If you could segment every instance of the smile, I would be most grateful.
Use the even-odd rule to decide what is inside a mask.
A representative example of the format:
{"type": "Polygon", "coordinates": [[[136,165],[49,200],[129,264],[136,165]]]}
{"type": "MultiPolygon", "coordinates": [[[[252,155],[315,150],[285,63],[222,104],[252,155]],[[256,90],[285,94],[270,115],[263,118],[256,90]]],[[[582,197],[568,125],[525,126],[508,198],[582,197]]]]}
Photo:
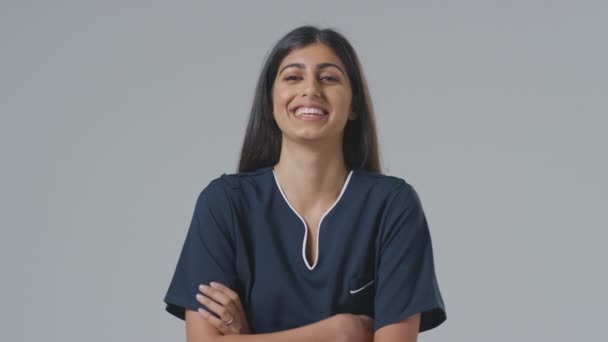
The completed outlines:
{"type": "Polygon", "coordinates": [[[317,121],[325,119],[328,114],[327,112],[323,110],[318,108],[308,107],[298,107],[294,114],[297,119],[305,121],[317,121]]]}
{"type": "Polygon", "coordinates": [[[299,107],[295,112],[296,117],[297,116],[304,115],[316,115],[320,116],[327,115],[327,111],[318,108],[310,107],[299,107]]]}

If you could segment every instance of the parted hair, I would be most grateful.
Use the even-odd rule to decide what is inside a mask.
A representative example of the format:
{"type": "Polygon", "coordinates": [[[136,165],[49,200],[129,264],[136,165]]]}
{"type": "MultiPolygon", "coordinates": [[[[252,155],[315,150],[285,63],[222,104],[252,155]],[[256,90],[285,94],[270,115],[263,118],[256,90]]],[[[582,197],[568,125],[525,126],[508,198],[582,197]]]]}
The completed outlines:
{"type": "Polygon", "coordinates": [[[329,47],[343,63],[352,88],[352,100],[351,107],[356,116],[356,120],[348,120],[344,130],[343,151],[346,166],[350,169],[358,168],[379,173],[381,172],[378,143],[373,108],[364,74],[358,57],[352,46],[343,35],[332,29],[322,29],[307,25],[293,29],[278,41],[267,56],[258,79],[242,148],[237,172],[247,172],[274,165],[279,161],[282,139],[282,133],[274,120],[272,112],[273,108],[272,90],[279,67],[284,57],[294,50],[315,43],[322,43],[329,47]]]}

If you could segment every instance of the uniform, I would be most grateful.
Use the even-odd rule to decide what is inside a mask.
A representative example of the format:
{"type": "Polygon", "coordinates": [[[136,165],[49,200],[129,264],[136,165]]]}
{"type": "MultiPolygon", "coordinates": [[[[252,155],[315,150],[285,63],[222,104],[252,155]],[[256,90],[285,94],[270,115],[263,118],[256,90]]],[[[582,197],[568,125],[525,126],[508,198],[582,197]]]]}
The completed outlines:
{"type": "Polygon", "coordinates": [[[198,196],[190,225],[171,281],[164,300],[168,312],[181,319],[185,318],[184,308],[195,310],[203,306],[195,298],[199,285],[214,281],[224,284],[238,293],[247,315],[252,333],[268,333],[303,326],[340,313],[365,314],[374,318],[374,331],[420,311],[421,317],[420,332],[434,328],[446,320],[445,308],[436,277],[429,229],[417,192],[404,179],[358,169],[350,170],[338,198],[322,217],[319,223],[316,254],[311,264],[306,257],[307,228],[305,222],[289,202],[282,189],[271,165],[255,171],[221,175],[210,182],[198,196]]]}

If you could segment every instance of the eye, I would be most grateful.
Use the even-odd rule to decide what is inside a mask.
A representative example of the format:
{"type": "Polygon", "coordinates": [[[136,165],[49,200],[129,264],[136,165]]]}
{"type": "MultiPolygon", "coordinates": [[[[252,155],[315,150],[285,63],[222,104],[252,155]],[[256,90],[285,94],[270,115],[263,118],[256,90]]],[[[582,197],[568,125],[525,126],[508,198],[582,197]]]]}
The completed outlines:
{"type": "Polygon", "coordinates": [[[330,82],[335,82],[339,80],[336,77],[332,76],[323,76],[322,75],[321,80],[326,80],[330,82]]]}
{"type": "Polygon", "coordinates": [[[289,75],[284,78],[287,81],[296,80],[300,77],[296,75],[289,75]]]}

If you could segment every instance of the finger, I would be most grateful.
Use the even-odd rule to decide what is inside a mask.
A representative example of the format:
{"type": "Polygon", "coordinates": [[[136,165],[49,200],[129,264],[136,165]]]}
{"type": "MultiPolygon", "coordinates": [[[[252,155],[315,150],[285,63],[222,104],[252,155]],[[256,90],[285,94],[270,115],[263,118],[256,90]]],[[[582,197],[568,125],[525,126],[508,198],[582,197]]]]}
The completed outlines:
{"type": "Polygon", "coordinates": [[[231,299],[220,290],[201,284],[199,287],[199,290],[204,293],[203,294],[217,302],[225,306],[231,306],[233,302],[231,299]]]}
{"type": "Polygon", "coordinates": [[[222,292],[236,303],[240,302],[240,298],[238,294],[228,287],[220,283],[214,282],[210,282],[210,286],[215,289],[219,290],[222,292]]]}
{"type": "Polygon", "coordinates": [[[214,289],[221,291],[224,295],[228,296],[233,302],[235,307],[232,308],[237,310],[233,312],[237,312],[242,316],[244,316],[244,310],[238,294],[234,291],[228,287],[220,283],[216,282],[210,282],[210,286],[214,289]]]}
{"type": "Polygon", "coordinates": [[[201,308],[199,308],[197,312],[219,331],[224,335],[228,333],[228,326],[220,319],[215,317],[205,310],[201,308]]]}
{"type": "Polygon", "coordinates": [[[222,321],[227,322],[234,318],[230,312],[223,306],[219,304],[207,297],[201,294],[196,294],[196,298],[199,302],[207,307],[211,311],[218,315],[222,321]]]}
{"type": "MultiPolygon", "coordinates": [[[[241,328],[239,328],[233,324],[232,327],[236,334],[241,333],[241,331],[249,331],[249,326],[247,318],[238,294],[227,286],[223,284],[216,282],[209,282],[212,289],[221,293],[226,296],[230,299],[230,303],[223,302],[225,306],[229,309],[230,313],[234,315],[234,319],[239,322],[241,328]]],[[[203,289],[205,287],[202,286],[199,288],[203,289]]],[[[221,302],[223,300],[218,298],[221,302]]],[[[208,292],[212,294],[212,291],[208,292]]],[[[207,290],[210,290],[208,287],[207,290]]]]}
{"type": "Polygon", "coordinates": [[[213,288],[202,284],[198,287],[204,294],[216,302],[221,304],[225,307],[240,320],[244,320],[244,311],[241,304],[238,300],[235,301],[223,292],[228,287],[220,288],[213,288]]]}

